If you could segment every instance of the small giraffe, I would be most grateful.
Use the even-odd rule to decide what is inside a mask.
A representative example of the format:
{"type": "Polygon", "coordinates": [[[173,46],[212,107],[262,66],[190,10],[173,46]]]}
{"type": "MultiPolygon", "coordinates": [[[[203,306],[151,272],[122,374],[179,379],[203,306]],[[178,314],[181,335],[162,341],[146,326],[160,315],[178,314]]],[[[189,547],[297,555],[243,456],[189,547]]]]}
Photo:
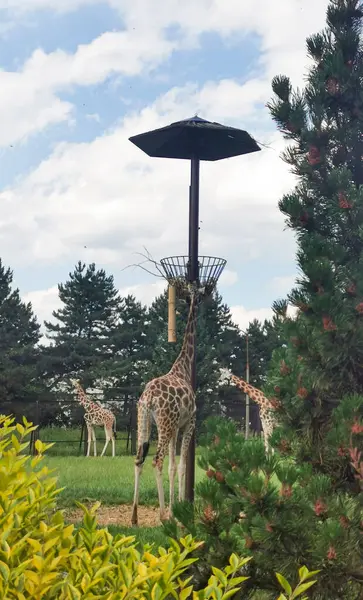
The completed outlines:
{"type": "Polygon", "coordinates": [[[276,416],[273,412],[277,409],[280,403],[276,400],[273,401],[265,397],[262,392],[245,381],[241,378],[234,375],[227,369],[220,369],[221,375],[220,381],[223,383],[232,383],[251,398],[260,407],[260,417],[264,436],[264,440],[266,452],[274,452],[272,448],[269,445],[269,439],[273,431],[277,424],[277,420],[276,416]]]}
{"type": "Polygon", "coordinates": [[[169,512],[171,516],[174,499],[174,492],[176,469],[176,445],[179,430],[183,431],[178,471],[179,501],[185,500],[186,457],[195,426],[196,417],[195,394],[191,382],[192,363],[194,359],[194,344],[196,325],[197,306],[202,290],[191,284],[189,288],[190,296],[190,305],[187,323],[181,350],[169,372],[148,382],[138,402],[138,449],[135,464],[135,485],[132,518],[132,525],[137,526],[138,520],[139,482],[142,470],[149,448],[149,443],[153,417],[156,423],[158,434],[158,441],[156,454],[153,460],[153,466],[155,470],[159,502],[160,520],[165,519],[165,507],[162,475],[164,459],[169,449],[169,512]]]}
{"type": "Polygon", "coordinates": [[[104,426],[106,441],[101,456],[103,456],[110,440],[112,445],[112,456],[115,457],[115,437],[116,419],[114,414],[109,410],[104,408],[97,403],[89,399],[81,385],[79,380],[71,379],[70,381],[75,388],[77,392],[79,402],[85,410],[84,418],[86,423],[88,435],[87,446],[87,458],[90,454],[90,448],[92,439],[93,439],[94,449],[94,456],[97,456],[96,438],[94,428],[95,425],[104,426]]]}

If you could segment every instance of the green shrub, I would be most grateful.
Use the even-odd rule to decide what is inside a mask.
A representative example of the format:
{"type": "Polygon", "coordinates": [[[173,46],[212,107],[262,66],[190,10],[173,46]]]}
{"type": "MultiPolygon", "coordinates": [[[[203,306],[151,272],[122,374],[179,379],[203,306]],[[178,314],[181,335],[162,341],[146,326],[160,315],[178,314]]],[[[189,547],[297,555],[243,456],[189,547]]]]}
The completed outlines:
{"type": "Polygon", "coordinates": [[[272,455],[266,455],[262,439],[245,440],[244,435],[238,432],[236,424],[224,419],[210,418],[199,463],[206,472],[206,477],[197,485],[194,508],[187,502],[174,505],[175,519],[164,525],[164,531],[175,538],[182,533],[205,542],[196,568],[192,565],[197,585],[205,585],[209,575],[209,565],[223,566],[231,553],[254,557],[245,570],[249,578],[243,590],[262,591],[268,599],[276,598],[277,584],[273,590],[273,574],[280,569],[288,579],[292,579],[299,567],[305,565],[310,569],[316,568],[321,570],[318,583],[310,593],[315,600],[355,600],[363,590],[362,558],[363,554],[363,515],[362,506],[363,494],[355,498],[336,491],[328,476],[314,474],[309,465],[300,465],[276,452],[272,455]]]}
{"type": "MultiPolygon", "coordinates": [[[[88,510],[83,506],[84,516],[82,527],[76,531],[73,525],[66,525],[61,511],[56,511],[57,483],[46,467],[39,468],[43,453],[48,447],[38,440],[37,445],[38,456],[34,458],[24,454],[29,442],[24,441],[34,428],[24,419],[23,424],[15,424],[13,419],[0,415],[0,598],[11,600],[45,600],[57,598],[63,600],[93,599],[118,600],[135,598],[158,600],[166,598],[207,598],[219,600],[234,597],[247,577],[243,572],[250,558],[238,558],[236,554],[231,555],[227,566],[223,569],[213,568],[207,586],[199,591],[194,591],[191,579],[187,572],[190,567],[197,559],[191,556],[201,545],[189,535],[178,542],[171,540],[169,549],[159,548],[156,554],[149,545],[140,552],[135,545],[135,537],[118,535],[113,536],[105,529],[98,529],[95,514],[99,504],[88,510]]],[[[300,587],[293,592],[288,584],[281,575],[276,575],[287,595],[281,595],[280,600],[296,598],[315,582],[310,579],[314,574],[306,570],[300,572],[300,587]]]]}

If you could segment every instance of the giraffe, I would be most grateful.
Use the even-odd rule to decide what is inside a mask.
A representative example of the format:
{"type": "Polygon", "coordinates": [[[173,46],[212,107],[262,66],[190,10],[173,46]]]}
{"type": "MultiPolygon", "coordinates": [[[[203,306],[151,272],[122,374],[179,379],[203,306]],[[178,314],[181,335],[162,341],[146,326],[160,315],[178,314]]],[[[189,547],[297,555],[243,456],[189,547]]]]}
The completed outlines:
{"type": "Polygon", "coordinates": [[[232,383],[251,398],[260,407],[260,417],[263,431],[265,448],[266,452],[274,452],[273,448],[270,448],[269,439],[273,431],[277,424],[277,419],[275,414],[273,413],[280,404],[278,400],[271,400],[265,397],[263,393],[258,389],[251,385],[241,378],[234,375],[227,369],[223,368],[220,369],[221,375],[220,383],[232,383]]]}
{"type": "Polygon", "coordinates": [[[94,428],[95,425],[103,425],[104,427],[106,440],[101,456],[103,456],[110,440],[112,445],[112,456],[115,457],[115,437],[116,419],[113,413],[109,410],[104,408],[97,403],[89,399],[81,385],[79,380],[75,379],[71,379],[70,381],[75,388],[77,392],[79,402],[85,410],[84,418],[86,423],[88,435],[87,454],[87,458],[90,454],[91,441],[93,440],[94,448],[94,456],[97,456],[96,438],[94,428]]]}
{"type": "Polygon", "coordinates": [[[160,520],[165,519],[165,506],[162,476],[164,459],[169,449],[169,515],[171,515],[174,501],[176,466],[176,444],[179,430],[183,431],[178,472],[178,495],[179,501],[185,500],[185,492],[186,459],[189,445],[195,426],[196,417],[195,394],[191,381],[192,365],[194,358],[194,341],[196,329],[197,307],[203,288],[199,288],[194,284],[189,284],[190,304],[188,318],[182,345],[180,352],[168,373],[154,379],[147,383],[138,403],[138,448],[135,463],[135,484],[132,517],[132,525],[138,526],[138,508],[140,479],[144,462],[148,453],[152,422],[154,418],[156,423],[158,435],[157,451],[153,461],[155,471],[159,502],[160,520]]]}

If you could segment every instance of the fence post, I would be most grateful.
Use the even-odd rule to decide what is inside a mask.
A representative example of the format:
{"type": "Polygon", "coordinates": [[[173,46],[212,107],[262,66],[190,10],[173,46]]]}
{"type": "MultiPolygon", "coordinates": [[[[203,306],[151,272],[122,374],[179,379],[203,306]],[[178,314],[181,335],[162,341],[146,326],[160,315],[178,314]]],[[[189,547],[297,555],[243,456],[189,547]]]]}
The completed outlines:
{"type": "Polygon", "coordinates": [[[88,436],[88,430],[85,422],[83,422],[84,434],[84,456],[88,455],[87,454],[88,436]]]}
{"type": "Polygon", "coordinates": [[[82,444],[84,432],[84,429],[85,423],[83,422],[82,421],[81,432],[79,447],[79,452],[77,453],[81,454],[82,444]]]}
{"type": "Polygon", "coordinates": [[[37,426],[36,430],[32,432],[31,446],[30,451],[31,449],[31,454],[34,455],[36,454],[36,449],[35,444],[37,439],[40,439],[39,430],[40,432],[40,417],[39,404],[39,400],[36,400],[35,419],[35,423],[33,423],[37,426]]]}

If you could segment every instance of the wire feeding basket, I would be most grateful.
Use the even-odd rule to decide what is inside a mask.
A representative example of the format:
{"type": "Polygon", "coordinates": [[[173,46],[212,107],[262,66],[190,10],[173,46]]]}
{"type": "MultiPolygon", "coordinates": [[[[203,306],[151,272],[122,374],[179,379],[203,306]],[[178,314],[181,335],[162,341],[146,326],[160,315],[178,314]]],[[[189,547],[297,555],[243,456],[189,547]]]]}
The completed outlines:
{"type": "MultiPolygon", "coordinates": [[[[188,284],[191,280],[190,275],[190,265],[188,256],[172,256],[161,259],[160,263],[164,271],[168,283],[176,288],[176,293],[180,298],[188,294],[188,284]]],[[[225,259],[216,257],[206,256],[198,256],[199,274],[198,281],[196,282],[199,287],[204,287],[204,296],[210,296],[215,288],[219,278],[227,262],[225,259]]]]}

